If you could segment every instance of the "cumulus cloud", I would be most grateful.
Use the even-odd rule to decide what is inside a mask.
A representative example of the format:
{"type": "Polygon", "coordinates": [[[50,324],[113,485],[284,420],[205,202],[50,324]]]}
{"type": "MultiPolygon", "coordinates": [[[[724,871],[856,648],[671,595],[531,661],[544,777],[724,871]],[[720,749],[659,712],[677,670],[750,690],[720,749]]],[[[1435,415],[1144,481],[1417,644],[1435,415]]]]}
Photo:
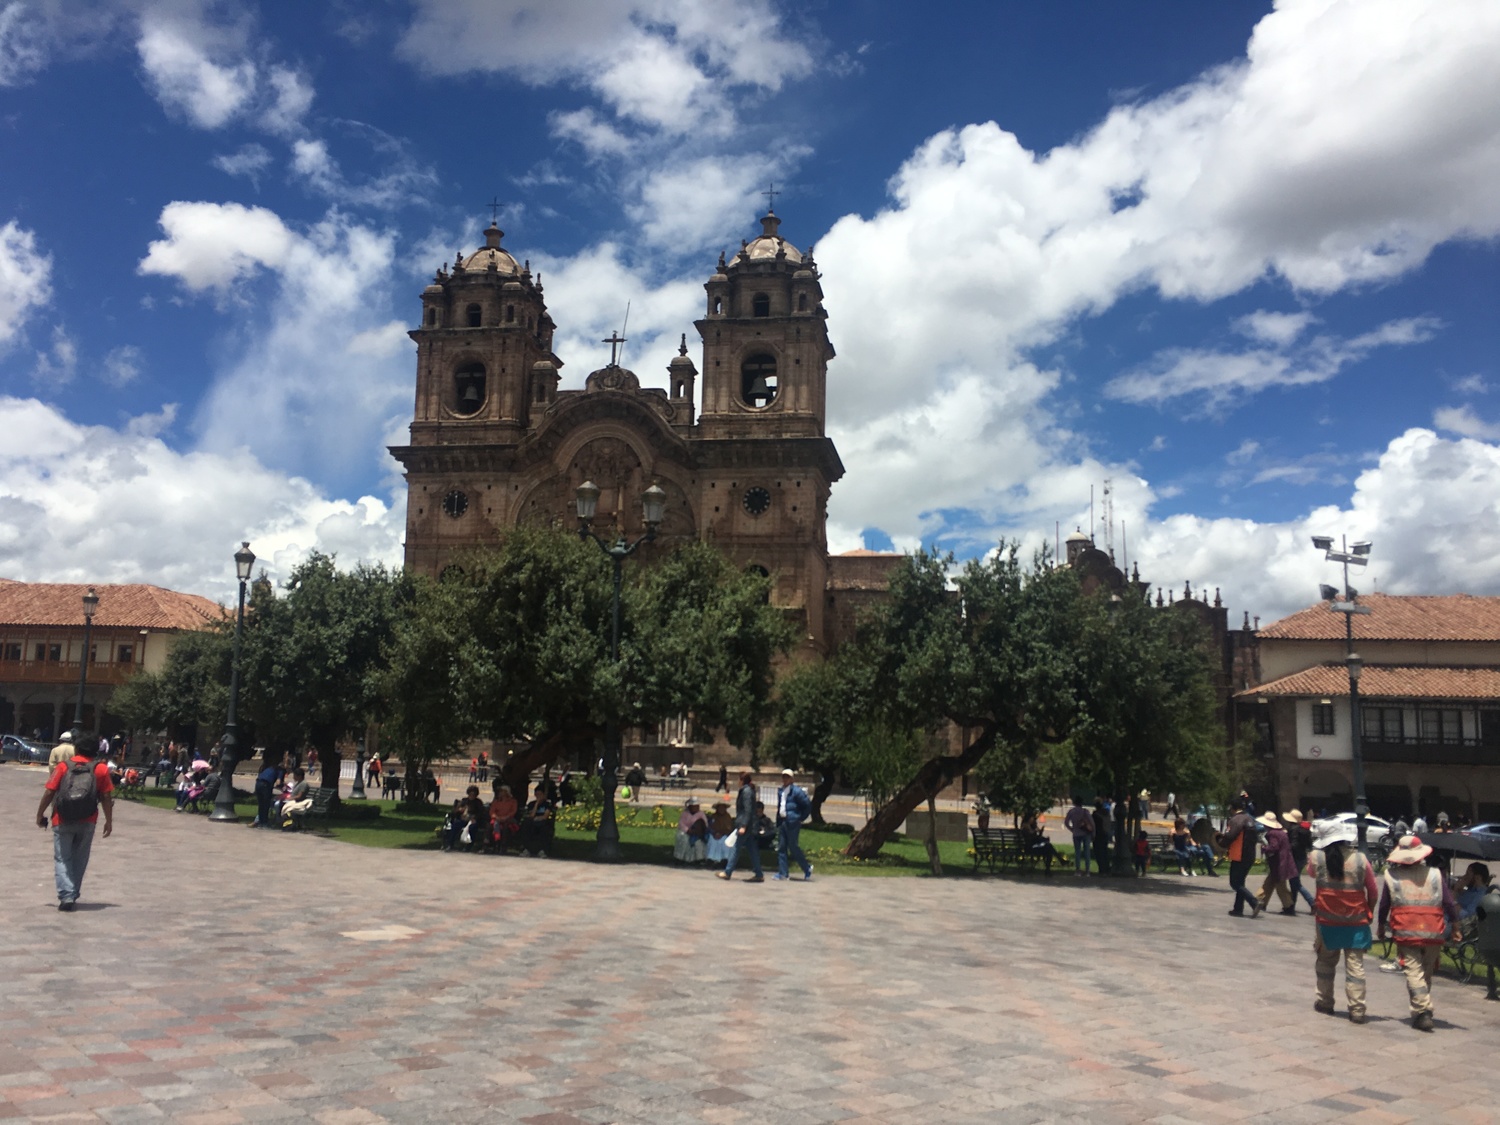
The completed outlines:
{"type": "Polygon", "coordinates": [[[0,575],[30,581],[148,582],[225,599],[233,595],[232,551],[247,538],[272,576],[281,577],[313,548],[337,554],[346,565],[361,559],[399,565],[405,504],[366,496],[352,502],[328,498],[305,480],[271,470],[242,448],[177,453],[156,435],[171,419],[171,408],[130,422],[123,430],[72,423],[53,407],[35,400],[0,397],[0,429],[29,436],[25,442],[7,442],[0,450],[0,575]]]}
{"type": "Polygon", "coordinates": [[[1291,345],[1317,318],[1308,312],[1289,313],[1258,310],[1239,318],[1233,323],[1236,331],[1258,342],[1283,347],[1291,345]]]}
{"type": "Polygon", "coordinates": [[[237,44],[224,42],[232,37],[218,33],[201,23],[180,20],[165,11],[147,10],[142,17],[137,48],[149,85],[163,106],[202,128],[213,129],[223,126],[251,102],[257,87],[257,68],[251,60],[233,57],[218,60],[214,56],[237,44]]]}
{"type": "Polygon", "coordinates": [[[34,232],[21,227],[13,219],[0,228],[0,352],[4,351],[20,332],[23,325],[34,310],[47,304],[51,298],[51,258],[39,250],[34,232]]]}
{"type": "Polygon", "coordinates": [[[1448,407],[1438,408],[1434,413],[1433,421],[1436,428],[1468,437],[1489,441],[1500,441],[1500,423],[1487,422],[1478,416],[1469,404],[1458,407],[1448,407]]]}
{"type": "Polygon", "coordinates": [[[778,178],[812,151],[805,146],[791,145],[772,152],[746,154],[734,157],[714,156],[671,162],[646,173],[639,185],[639,201],[628,206],[626,211],[640,226],[641,232],[655,245],[697,248],[744,226],[744,217],[752,212],[768,178],[778,178]]]}
{"type": "Polygon", "coordinates": [[[160,221],[166,237],[152,243],[138,269],[144,274],[174,278],[191,293],[213,293],[227,308],[243,283],[262,270],[274,280],[274,292],[263,311],[246,310],[248,340],[215,376],[197,409],[194,426],[201,447],[218,451],[246,445],[263,460],[332,488],[367,476],[372,466],[383,472],[390,461],[380,443],[395,418],[409,411],[413,372],[408,349],[378,348],[377,343],[390,340],[395,235],[357,223],[335,211],[311,226],[294,230],[272,211],[235,204],[176,202],[163,209],[160,221]]]}

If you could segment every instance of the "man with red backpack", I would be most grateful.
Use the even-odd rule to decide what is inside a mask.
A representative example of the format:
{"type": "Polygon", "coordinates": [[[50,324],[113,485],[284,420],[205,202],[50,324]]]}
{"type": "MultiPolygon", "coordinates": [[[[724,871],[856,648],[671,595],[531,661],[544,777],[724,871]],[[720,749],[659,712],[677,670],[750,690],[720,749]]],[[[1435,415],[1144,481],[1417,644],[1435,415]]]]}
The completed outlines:
{"type": "Polygon", "coordinates": [[[96,824],[101,804],[104,812],[104,838],[112,834],[112,783],[106,762],[96,762],[83,752],[75,752],[70,758],[56,765],[49,776],[37,812],[37,827],[48,827],[47,809],[52,806],[55,878],[60,911],[73,911],[89,859],[96,824]]]}

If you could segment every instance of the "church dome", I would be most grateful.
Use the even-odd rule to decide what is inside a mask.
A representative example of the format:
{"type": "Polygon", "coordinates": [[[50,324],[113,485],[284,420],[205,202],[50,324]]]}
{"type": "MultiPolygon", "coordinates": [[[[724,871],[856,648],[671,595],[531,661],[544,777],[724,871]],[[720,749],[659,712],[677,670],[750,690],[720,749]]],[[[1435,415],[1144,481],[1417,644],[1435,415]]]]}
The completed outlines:
{"type": "Polygon", "coordinates": [[[510,276],[519,276],[520,267],[514,258],[500,246],[503,233],[494,223],[485,231],[487,245],[480,248],[463,261],[464,269],[468,271],[487,271],[493,266],[498,273],[510,276]]]}
{"type": "Polygon", "coordinates": [[[783,251],[787,260],[793,262],[801,262],[802,258],[801,252],[777,233],[780,220],[773,212],[769,212],[761,220],[764,229],[761,235],[747,243],[741,252],[743,257],[753,260],[775,260],[783,251]]]}

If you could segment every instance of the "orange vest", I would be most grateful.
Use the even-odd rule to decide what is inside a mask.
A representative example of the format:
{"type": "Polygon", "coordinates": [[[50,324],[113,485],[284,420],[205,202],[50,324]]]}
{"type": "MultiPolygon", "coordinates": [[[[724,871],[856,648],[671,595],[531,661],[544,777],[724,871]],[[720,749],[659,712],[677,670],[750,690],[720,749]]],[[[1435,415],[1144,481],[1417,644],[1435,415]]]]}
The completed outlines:
{"type": "Polygon", "coordinates": [[[1389,866],[1384,877],[1391,900],[1390,926],[1396,943],[1411,945],[1442,945],[1446,936],[1447,921],[1442,909],[1442,873],[1437,869],[1418,864],[1389,866]]]}
{"type": "Polygon", "coordinates": [[[1324,851],[1314,851],[1312,864],[1317,886],[1313,910],[1317,922],[1327,925],[1350,926],[1367,925],[1373,920],[1373,912],[1366,893],[1366,873],[1370,870],[1367,858],[1357,852],[1352,852],[1345,857],[1343,879],[1334,879],[1328,868],[1324,851]]]}

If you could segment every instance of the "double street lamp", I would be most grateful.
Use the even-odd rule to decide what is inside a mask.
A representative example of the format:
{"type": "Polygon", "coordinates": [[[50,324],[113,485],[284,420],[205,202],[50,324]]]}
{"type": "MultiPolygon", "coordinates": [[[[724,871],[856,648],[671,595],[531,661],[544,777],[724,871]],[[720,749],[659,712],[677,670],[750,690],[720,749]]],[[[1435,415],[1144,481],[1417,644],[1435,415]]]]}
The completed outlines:
{"type": "Polygon", "coordinates": [[[238,754],[238,738],[236,712],[239,685],[241,645],[247,582],[250,578],[256,557],[246,541],[234,555],[238,584],[238,607],[233,645],[230,690],[220,761],[220,784],[213,811],[208,818],[213,821],[238,822],[234,804],[233,776],[238,754]]]}
{"type": "Polygon", "coordinates": [[[72,730],[73,742],[75,753],[81,753],[81,739],[83,724],[83,711],[90,651],[91,625],[99,600],[95,587],[89,586],[82,598],[85,627],[80,666],[80,674],[72,730]]]}
{"type": "Polygon", "coordinates": [[[1339,549],[1335,549],[1332,536],[1312,536],[1314,548],[1325,551],[1325,560],[1340,563],[1343,568],[1343,591],[1326,584],[1320,586],[1320,593],[1331,611],[1345,614],[1346,664],[1350,688],[1350,730],[1357,846],[1361,852],[1367,852],[1367,819],[1369,812],[1367,800],[1362,755],[1361,722],[1358,691],[1363,662],[1354,649],[1352,621],[1355,615],[1369,615],[1372,611],[1369,606],[1357,604],[1357,591],[1349,584],[1349,566],[1363,567],[1367,565],[1372,544],[1364,540],[1349,546],[1346,537],[1341,537],[1339,549]]]}
{"type": "MultiPolygon", "coordinates": [[[[601,490],[593,481],[585,481],[575,492],[580,538],[594,541],[613,561],[613,589],[611,634],[609,655],[612,662],[619,661],[620,610],[623,561],[643,543],[654,540],[665,511],[666,492],[655,483],[646,489],[642,497],[645,533],[633,542],[627,542],[621,525],[612,543],[600,537],[591,530],[601,490]]],[[[621,858],[615,807],[615,794],[621,756],[620,735],[617,717],[611,712],[606,721],[602,777],[603,803],[594,856],[595,861],[614,862],[621,858]]]]}

